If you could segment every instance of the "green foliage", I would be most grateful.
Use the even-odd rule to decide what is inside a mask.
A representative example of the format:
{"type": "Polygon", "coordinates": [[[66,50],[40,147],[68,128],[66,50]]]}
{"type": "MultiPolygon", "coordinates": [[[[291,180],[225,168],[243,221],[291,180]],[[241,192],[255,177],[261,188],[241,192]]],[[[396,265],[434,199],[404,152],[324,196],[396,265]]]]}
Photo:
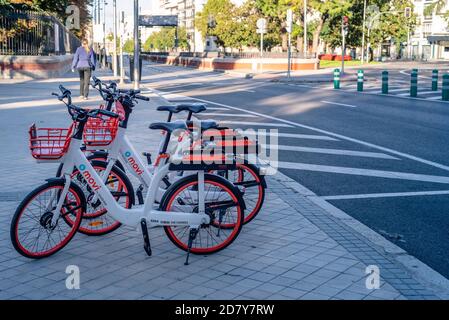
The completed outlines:
{"type": "MultiPolygon", "coordinates": [[[[143,46],[143,51],[155,51],[153,50],[162,51],[168,51],[172,50],[175,46],[176,28],[172,27],[167,27],[160,30],[161,31],[154,32],[148,37],[143,46]]],[[[182,27],[178,29],[178,48],[184,50],[188,50],[188,45],[186,29],[182,27]]]]}
{"type": "Polygon", "coordinates": [[[91,16],[88,7],[92,5],[93,0],[0,0],[0,8],[11,9],[28,10],[44,12],[50,13],[56,15],[63,22],[69,15],[65,12],[68,5],[76,5],[80,11],[80,30],[71,30],[79,37],[83,37],[86,33],[89,24],[91,20],[91,16]]]}
{"type": "Polygon", "coordinates": [[[126,40],[123,46],[123,51],[127,53],[133,53],[134,51],[134,43],[133,39],[129,39],[127,40],[126,40]]]}
{"type": "MultiPolygon", "coordinates": [[[[292,33],[292,41],[294,46],[298,40],[298,45],[302,45],[304,13],[304,0],[247,0],[241,7],[237,7],[229,0],[207,0],[202,12],[197,13],[195,24],[204,38],[208,35],[217,37],[219,46],[226,47],[241,48],[245,46],[258,46],[259,36],[256,32],[256,22],[258,18],[263,17],[267,19],[268,24],[267,33],[264,37],[265,46],[269,48],[281,45],[285,48],[286,42],[286,34],[285,25],[287,9],[292,8],[294,15],[294,21],[292,33]],[[215,28],[208,25],[211,17],[215,22],[215,28]]],[[[314,52],[318,44],[318,38],[324,41],[331,47],[341,46],[341,22],[344,15],[349,16],[349,30],[346,40],[347,47],[356,47],[361,45],[363,27],[363,0],[308,0],[308,39],[313,39],[314,52]]],[[[408,19],[404,16],[405,7],[413,7],[412,0],[370,0],[369,5],[377,5],[382,13],[377,27],[371,30],[370,45],[376,45],[392,38],[397,42],[405,42],[409,27],[412,31],[416,23],[416,17],[412,12],[412,17],[408,19]]],[[[434,10],[440,10],[441,3],[448,0],[436,0],[434,10]]]]}

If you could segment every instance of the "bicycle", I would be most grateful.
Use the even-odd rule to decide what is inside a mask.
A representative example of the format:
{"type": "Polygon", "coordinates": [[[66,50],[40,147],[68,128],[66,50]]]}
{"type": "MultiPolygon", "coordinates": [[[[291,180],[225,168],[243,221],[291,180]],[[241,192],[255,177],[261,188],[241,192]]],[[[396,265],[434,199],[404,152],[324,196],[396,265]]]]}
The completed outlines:
{"type": "MultiPolygon", "coordinates": [[[[139,204],[143,204],[143,190],[147,189],[152,179],[150,170],[145,170],[146,166],[122,131],[126,131],[130,115],[135,105],[133,99],[148,100],[148,98],[139,95],[140,91],[132,90],[117,90],[117,86],[113,83],[109,85],[113,90],[104,89],[102,86],[107,86],[98,79],[94,77],[95,82],[94,87],[97,88],[103,98],[107,103],[107,110],[111,110],[114,102],[123,115],[123,119],[119,125],[119,133],[113,144],[107,150],[95,151],[87,158],[91,161],[104,161],[115,165],[124,171],[130,173],[137,178],[140,184],[136,194],[139,204]]],[[[259,175],[259,168],[245,161],[237,163],[235,170],[218,170],[217,173],[231,180],[238,187],[245,188],[244,197],[248,215],[245,216],[244,224],[250,222],[258,213],[262,207],[265,194],[266,183],[263,175],[259,175]],[[255,193],[247,192],[252,188],[256,189],[255,193]]],[[[167,122],[171,122],[173,114],[183,111],[188,111],[187,122],[192,130],[191,123],[192,115],[206,110],[205,104],[179,104],[181,105],[158,106],[157,111],[167,111],[168,115],[167,122]]],[[[215,122],[209,121],[204,121],[199,123],[205,137],[210,136],[210,129],[220,129],[222,134],[228,136],[235,133],[231,129],[218,127],[215,122]]],[[[119,227],[119,223],[109,228],[91,228],[92,230],[80,229],[83,233],[96,235],[109,233],[119,227]]],[[[169,177],[164,177],[163,182],[166,188],[171,185],[171,181],[175,180],[182,176],[182,174],[173,174],[169,177]]],[[[148,165],[151,165],[151,154],[143,153],[147,160],[148,165]]],[[[158,150],[162,149],[163,138],[158,150]]],[[[58,176],[60,175],[61,165],[58,171],[58,176]]],[[[99,214],[95,217],[100,218],[99,214]]]]}
{"type": "MultiPolygon", "coordinates": [[[[86,199],[80,187],[73,182],[73,167],[77,168],[88,184],[99,198],[111,216],[123,224],[134,227],[140,226],[143,236],[145,252],[150,256],[152,252],[148,232],[148,227],[162,226],[168,238],[178,247],[187,252],[185,264],[188,264],[190,253],[199,254],[210,254],[224,249],[236,239],[243,225],[245,205],[239,190],[227,180],[218,176],[205,173],[208,168],[206,164],[202,168],[174,164],[167,153],[166,147],[172,135],[177,136],[188,131],[185,123],[152,123],[150,129],[167,131],[164,146],[157,156],[160,160],[154,171],[144,205],[129,209],[120,206],[84,154],[81,149],[84,129],[89,119],[106,117],[117,118],[117,114],[103,109],[87,110],[71,104],[71,92],[60,86],[62,94],[57,98],[66,104],[73,121],[69,129],[47,129],[48,135],[41,136],[37,135],[30,137],[30,148],[34,158],[46,161],[59,161],[63,163],[63,177],[49,178],[46,183],[32,191],[19,205],[13,217],[10,232],[12,244],[16,250],[25,257],[34,258],[48,257],[62,249],[73,237],[79,227],[86,204],[86,199]],[[171,185],[164,194],[158,209],[153,208],[161,180],[171,170],[189,170],[195,170],[196,174],[183,177],[171,185]],[[223,221],[234,226],[230,229],[220,228],[223,221]],[[42,200],[33,201],[49,190],[49,195],[42,200]],[[53,235],[60,236],[59,241],[49,238],[53,235]],[[32,213],[32,217],[26,221],[28,211],[32,213]],[[33,229],[37,235],[29,240],[33,229]],[[41,234],[45,234],[47,239],[40,239],[41,234]],[[67,228],[66,235],[61,227],[67,228]],[[32,208],[38,208],[34,214],[32,208]]],[[[179,149],[187,143],[191,143],[190,139],[181,139],[179,149]]]]}

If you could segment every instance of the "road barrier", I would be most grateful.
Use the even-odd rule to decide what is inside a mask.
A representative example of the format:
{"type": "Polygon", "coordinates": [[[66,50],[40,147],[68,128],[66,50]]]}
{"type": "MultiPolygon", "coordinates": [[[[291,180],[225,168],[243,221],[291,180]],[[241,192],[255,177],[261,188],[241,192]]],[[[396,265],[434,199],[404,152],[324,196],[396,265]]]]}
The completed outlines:
{"type": "Polygon", "coordinates": [[[357,87],[357,91],[358,91],[362,92],[363,90],[364,78],[364,71],[362,70],[358,70],[357,87]]]}
{"type": "Polygon", "coordinates": [[[432,85],[431,90],[433,91],[437,91],[438,89],[438,70],[434,69],[433,71],[432,69],[432,85]]]}
{"type": "Polygon", "coordinates": [[[388,94],[388,71],[382,71],[382,94],[388,94]]]}
{"type": "Polygon", "coordinates": [[[335,70],[334,68],[334,89],[340,89],[340,71],[337,67],[335,70]]]}
{"type": "Polygon", "coordinates": [[[442,78],[443,78],[442,83],[442,100],[445,101],[449,101],[449,74],[444,74],[442,78]]]}
{"type": "Polygon", "coordinates": [[[417,69],[413,69],[411,74],[410,91],[410,96],[413,97],[417,97],[417,93],[418,75],[418,71],[417,69]]]}

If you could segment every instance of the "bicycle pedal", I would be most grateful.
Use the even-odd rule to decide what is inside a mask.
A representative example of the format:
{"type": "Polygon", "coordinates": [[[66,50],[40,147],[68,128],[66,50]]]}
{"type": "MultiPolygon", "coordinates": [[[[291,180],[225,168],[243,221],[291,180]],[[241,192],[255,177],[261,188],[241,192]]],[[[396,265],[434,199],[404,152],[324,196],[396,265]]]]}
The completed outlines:
{"type": "Polygon", "coordinates": [[[145,219],[141,219],[141,226],[144,243],[144,249],[148,256],[151,256],[152,254],[148,231],[147,224],[145,219]]]}
{"type": "Polygon", "coordinates": [[[152,162],[151,157],[151,153],[147,152],[142,152],[142,155],[146,157],[148,165],[151,165],[152,162]]]}
{"type": "Polygon", "coordinates": [[[139,205],[140,205],[144,204],[143,191],[143,187],[144,186],[140,185],[136,192],[137,197],[139,205]]]}

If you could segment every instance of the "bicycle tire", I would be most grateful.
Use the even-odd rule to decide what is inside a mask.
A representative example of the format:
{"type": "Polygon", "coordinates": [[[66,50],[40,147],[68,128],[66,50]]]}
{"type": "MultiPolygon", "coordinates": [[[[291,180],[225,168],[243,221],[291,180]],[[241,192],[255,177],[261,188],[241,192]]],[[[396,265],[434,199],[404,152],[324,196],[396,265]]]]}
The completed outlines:
{"type": "MultiPolygon", "coordinates": [[[[53,188],[61,190],[57,192],[61,192],[63,190],[66,180],[55,178],[50,180],[46,183],[36,188],[25,197],[16,209],[11,222],[10,231],[10,236],[13,246],[18,253],[28,258],[38,259],[50,256],[54,254],[66,246],[76,233],[81,222],[82,218],[82,214],[86,208],[86,200],[84,194],[79,186],[71,182],[68,193],[75,196],[76,206],[64,213],[65,215],[69,214],[71,210],[76,210],[75,219],[75,223],[69,225],[71,228],[67,236],[58,243],[53,248],[40,252],[33,252],[26,248],[26,245],[19,239],[20,229],[20,224],[25,211],[30,205],[36,206],[32,201],[45,192],[53,188]]],[[[49,225],[43,221],[48,221],[45,215],[52,217],[53,213],[47,210],[37,219],[31,219],[38,222],[39,231],[38,242],[41,229],[49,230],[49,225]]],[[[59,228],[59,219],[56,225],[49,233],[53,233],[57,225],[59,228]]],[[[72,202],[64,205],[68,207],[72,202]]],[[[61,228],[57,231],[61,233],[61,228]]],[[[39,243],[36,248],[39,249],[39,243]]],[[[50,238],[47,232],[48,237],[47,240],[50,238]]],[[[47,242],[51,244],[51,240],[47,242]]]]}

